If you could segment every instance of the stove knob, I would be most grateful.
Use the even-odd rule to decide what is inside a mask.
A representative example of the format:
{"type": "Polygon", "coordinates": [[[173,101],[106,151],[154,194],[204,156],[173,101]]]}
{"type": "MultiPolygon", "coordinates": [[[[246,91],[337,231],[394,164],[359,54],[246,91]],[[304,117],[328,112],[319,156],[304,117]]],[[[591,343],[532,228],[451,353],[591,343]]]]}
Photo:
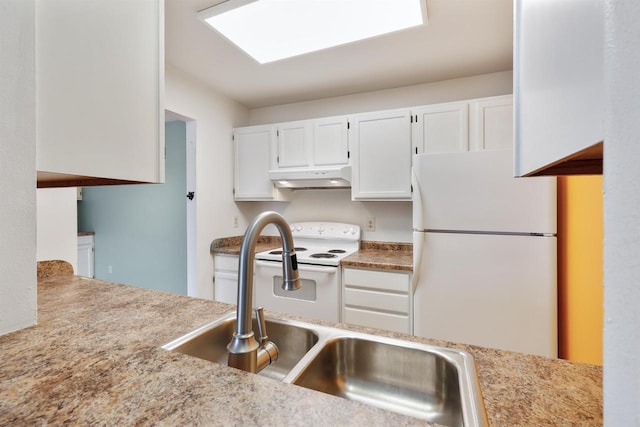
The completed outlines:
{"type": "Polygon", "coordinates": [[[321,224],[318,228],[319,235],[320,234],[321,234],[325,231],[325,227],[322,225],[321,224]]]}
{"type": "Polygon", "coordinates": [[[302,226],[296,226],[296,231],[300,231],[304,228],[302,226]]]}
{"type": "Polygon", "coordinates": [[[346,234],[350,231],[349,227],[344,227],[342,231],[344,233],[342,234],[346,234]]]}
{"type": "Polygon", "coordinates": [[[293,225],[291,225],[290,228],[291,232],[294,232],[296,227],[293,225]]]}
{"type": "Polygon", "coordinates": [[[351,234],[355,235],[357,233],[357,229],[354,227],[352,227],[351,230],[351,234]]]}

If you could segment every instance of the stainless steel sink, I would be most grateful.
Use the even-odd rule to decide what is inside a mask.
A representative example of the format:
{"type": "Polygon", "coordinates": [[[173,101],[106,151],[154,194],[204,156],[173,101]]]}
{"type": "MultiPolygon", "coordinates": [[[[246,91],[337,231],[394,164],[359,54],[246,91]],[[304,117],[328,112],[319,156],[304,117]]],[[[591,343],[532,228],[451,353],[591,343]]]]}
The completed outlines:
{"type": "MultiPolygon", "coordinates": [[[[267,317],[266,321],[269,338],[279,346],[279,358],[258,374],[282,381],[287,374],[298,362],[318,341],[318,334],[312,330],[296,324],[267,317]]],[[[234,312],[232,314],[203,326],[163,346],[164,349],[178,352],[227,365],[227,345],[231,341],[236,325],[236,318],[234,312]]],[[[253,318],[253,329],[257,330],[256,322],[253,318]]]]}
{"type": "Polygon", "coordinates": [[[445,353],[431,349],[416,348],[359,338],[344,337],[328,341],[316,356],[292,382],[297,385],[433,422],[450,426],[464,426],[460,374],[455,360],[445,353]]]}
{"type": "MultiPolygon", "coordinates": [[[[467,352],[349,331],[296,321],[282,320],[266,317],[268,336],[280,349],[278,360],[259,374],[289,383],[448,426],[488,426],[473,359],[467,352]]],[[[227,365],[227,347],[235,328],[235,312],[226,316],[191,332],[165,345],[164,349],[180,352],[227,365]]]]}

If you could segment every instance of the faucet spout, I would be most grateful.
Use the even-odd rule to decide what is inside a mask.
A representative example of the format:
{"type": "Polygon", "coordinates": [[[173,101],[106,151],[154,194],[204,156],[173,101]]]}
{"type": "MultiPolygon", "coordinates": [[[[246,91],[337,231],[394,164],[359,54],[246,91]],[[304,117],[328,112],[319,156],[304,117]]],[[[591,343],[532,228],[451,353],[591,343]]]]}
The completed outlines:
{"type": "MultiPolygon", "coordinates": [[[[289,291],[301,288],[300,284],[295,251],[293,245],[293,238],[289,226],[284,218],[276,212],[268,211],[260,214],[251,222],[244,235],[240,251],[238,285],[236,330],[228,347],[228,365],[250,372],[256,373],[277,359],[278,350],[274,343],[264,339],[261,344],[256,341],[252,326],[253,269],[255,249],[259,235],[266,225],[273,224],[277,229],[281,237],[283,246],[283,289],[289,291]]],[[[262,330],[261,337],[266,337],[266,331],[262,330]]]]}

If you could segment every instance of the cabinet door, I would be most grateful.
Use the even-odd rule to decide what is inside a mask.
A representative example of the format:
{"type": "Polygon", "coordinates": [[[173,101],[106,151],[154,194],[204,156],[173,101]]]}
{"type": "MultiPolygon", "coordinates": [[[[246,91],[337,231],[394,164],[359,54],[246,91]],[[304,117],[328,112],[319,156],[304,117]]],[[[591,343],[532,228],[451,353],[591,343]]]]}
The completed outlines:
{"type": "Polygon", "coordinates": [[[222,255],[216,254],[214,257],[214,297],[216,301],[232,304],[237,304],[238,275],[238,263],[239,257],[232,255],[222,255]]]}
{"type": "Polygon", "coordinates": [[[313,162],[315,166],[338,165],[347,165],[349,161],[348,130],[348,118],[345,116],[319,119],[313,120],[313,162]]]}
{"type": "MultiPolygon", "coordinates": [[[[550,1],[516,0],[514,4],[514,52],[515,158],[515,174],[519,176],[537,173],[556,164],[561,160],[567,160],[604,140],[605,107],[604,62],[605,42],[604,38],[605,8],[601,0],[550,1]]],[[[575,157],[576,173],[601,173],[602,151],[597,162],[592,153],[584,152],[587,156],[581,158],[575,157]]],[[[563,162],[564,173],[571,169],[571,162],[563,162]]]]}
{"type": "Polygon", "coordinates": [[[268,175],[272,162],[276,129],[271,125],[240,128],[234,130],[234,154],[235,158],[234,171],[234,200],[273,200],[275,196],[275,188],[268,175]]]}
{"type": "Polygon", "coordinates": [[[473,100],[470,105],[470,150],[474,151],[504,149],[509,149],[513,148],[513,104],[511,95],[473,100]]]}
{"type": "Polygon", "coordinates": [[[89,177],[145,182],[164,182],[164,2],[160,0],[136,1],[102,1],[66,0],[36,2],[37,80],[37,171],[46,179],[47,173],[75,175],[81,179],[89,177]]]}
{"type": "Polygon", "coordinates": [[[277,145],[278,149],[277,156],[277,168],[306,167],[310,165],[312,148],[312,141],[313,135],[310,121],[305,120],[278,124],[277,137],[277,145]]]}
{"type": "Polygon", "coordinates": [[[77,251],[78,259],[78,268],[76,274],[80,276],[92,278],[94,277],[94,238],[90,234],[89,236],[79,236],[78,239],[77,251]]]}
{"type": "Polygon", "coordinates": [[[414,154],[429,153],[440,153],[468,151],[468,102],[457,102],[453,103],[438,104],[412,109],[413,119],[413,150],[414,154]]]}
{"type": "Polygon", "coordinates": [[[409,110],[396,110],[358,115],[353,117],[351,133],[353,143],[352,176],[352,200],[411,200],[411,116],[409,110]]]}

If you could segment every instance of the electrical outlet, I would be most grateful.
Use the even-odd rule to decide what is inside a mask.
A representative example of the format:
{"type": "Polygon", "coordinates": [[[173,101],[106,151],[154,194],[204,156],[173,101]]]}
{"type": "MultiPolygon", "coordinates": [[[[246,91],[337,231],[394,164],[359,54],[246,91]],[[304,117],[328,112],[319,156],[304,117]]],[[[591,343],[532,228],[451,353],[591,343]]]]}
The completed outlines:
{"type": "Polygon", "coordinates": [[[375,231],[375,217],[369,217],[367,221],[366,228],[367,231],[375,231]]]}
{"type": "Polygon", "coordinates": [[[111,265],[109,265],[108,268],[108,273],[111,274],[113,273],[113,270],[111,265]]]}
{"type": "Polygon", "coordinates": [[[239,226],[239,220],[237,215],[233,215],[232,220],[232,224],[233,228],[238,228],[239,226]]]}

